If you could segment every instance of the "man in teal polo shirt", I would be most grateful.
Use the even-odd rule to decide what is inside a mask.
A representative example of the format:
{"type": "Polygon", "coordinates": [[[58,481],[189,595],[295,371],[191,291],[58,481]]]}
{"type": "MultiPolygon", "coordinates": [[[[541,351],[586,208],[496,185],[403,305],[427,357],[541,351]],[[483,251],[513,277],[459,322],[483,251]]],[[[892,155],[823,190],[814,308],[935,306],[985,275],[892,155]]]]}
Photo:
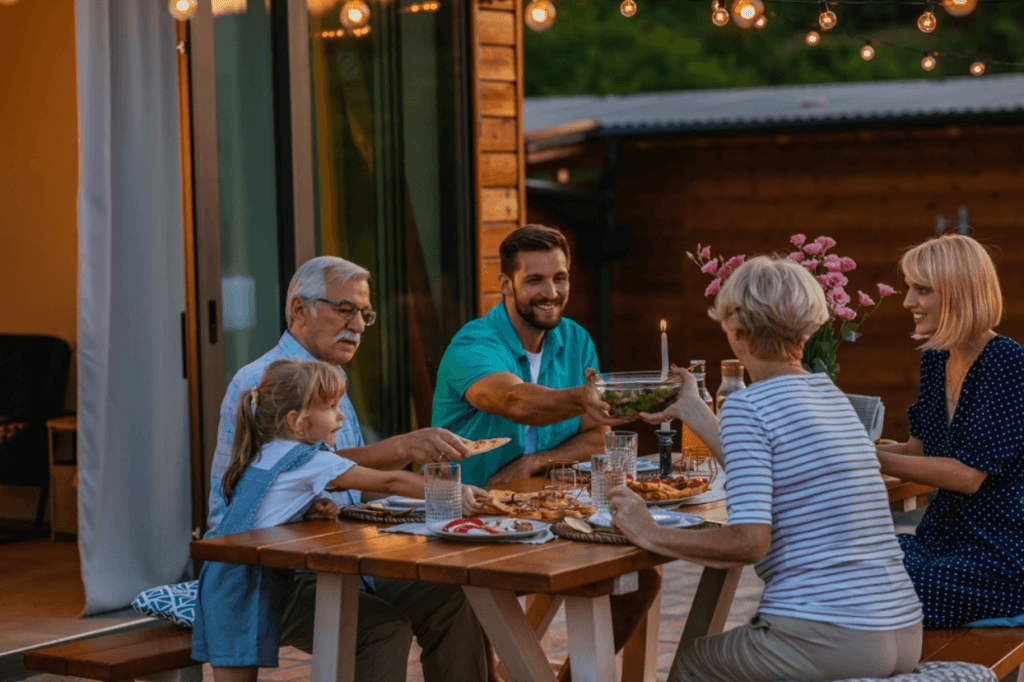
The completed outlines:
{"type": "MultiPolygon", "coordinates": [[[[588,380],[595,374],[598,363],[593,341],[581,326],[561,315],[569,294],[569,248],[563,235],[553,228],[529,224],[510,233],[500,245],[502,301],[481,318],[468,322],[455,336],[442,358],[433,405],[433,427],[443,427],[468,439],[508,437],[512,440],[502,448],[461,460],[462,482],[483,486],[527,478],[545,472],[550,461],[558,459],[588,460],[592,454],[604,452],[604,435],[610,425],[624,423],[608,415],[609,406],[602,401],[588,380]]],[[[615,650],[621,649],[660,591],[661,577],[657,569],[640,570],[638,591],[610,597],[615,650]]]]}
{"type": "Polygon", "coordinates": [[[587,461],[592,454],[603,452],[603,435],[609,425],[623,423],[607,415],[608,408],[588,381],[598,366],[595,347],[587,331],[561,314],[569,295],[569,249],[563,234],[552,228],[530,224],[511,233],[500,245],[501,269],[499,280],[504,299],[483,317],[469,322],[456,334],[441,360],[433,405],[433,424],[470,439],[509,437],[511,442],[501,448],[462,461],[462,482],[481,486],[522,479],[545,472],[551,460],[568,459],[587,461]]]}

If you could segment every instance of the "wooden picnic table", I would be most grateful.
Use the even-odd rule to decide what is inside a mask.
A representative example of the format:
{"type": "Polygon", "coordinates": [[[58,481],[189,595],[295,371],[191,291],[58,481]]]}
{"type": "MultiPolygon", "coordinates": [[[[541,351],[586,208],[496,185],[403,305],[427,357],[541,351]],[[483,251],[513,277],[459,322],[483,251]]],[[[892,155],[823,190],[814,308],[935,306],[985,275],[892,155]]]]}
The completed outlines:
{"type": "MultiPolygon", "coordinates": [[[[543,544],[453,542],[417,535],[381,532],[386,525],[341,519],[308,521],[196,541],[191,546],[192,559],[317,571],[317,585],[312,682],[350,682],[354,675],[357,620],[351,616],[357,606],[360,575],[460,585],[503,664],[514,680],[556,680],[540,640],[560,604],[565,603],[569,651],[574,679],[601,682],[617,680],[608,595],[635,591],[638,571],[674,560],[636,547],[571,541],[562,538],[543,544]],[[529,593],[553,596],[533,627],[517,597],[529,593]]],[[[682,635],[683,641],[723,631],[742,570],[741,566],[729,569],[704,568],[682,635]]],[[[654,601],[645,624],[627,646],[625,679],[650,680],[655,674],[661,600],[654,601]]],[[[711,521],[726,522],[726,503],[722,500],[684,508],[711,521]]],[[[886,476],[891,502],[918,489],[886,476]]],[[[543,477],[500,487],[526,491],[543,488],[543,477]]]]}

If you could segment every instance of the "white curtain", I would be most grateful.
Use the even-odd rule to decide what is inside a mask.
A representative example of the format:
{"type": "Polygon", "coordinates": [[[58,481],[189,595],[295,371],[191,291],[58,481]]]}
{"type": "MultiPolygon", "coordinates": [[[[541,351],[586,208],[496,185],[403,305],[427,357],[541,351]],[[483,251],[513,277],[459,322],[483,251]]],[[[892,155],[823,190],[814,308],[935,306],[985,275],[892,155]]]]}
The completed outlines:
{"type": "Polygon", "coordinates": [[[186,383],[182,376],[180,314],[184,309],[183,256],[174,23],[163,0],[76,0],[76,22],[80,159],[78,215],[80,259],[78,321],[79,412],[79,540],[86,605],[83,615],[125,607],[142,589],[181,580],[189,572],[190,506],[186,383]]]}

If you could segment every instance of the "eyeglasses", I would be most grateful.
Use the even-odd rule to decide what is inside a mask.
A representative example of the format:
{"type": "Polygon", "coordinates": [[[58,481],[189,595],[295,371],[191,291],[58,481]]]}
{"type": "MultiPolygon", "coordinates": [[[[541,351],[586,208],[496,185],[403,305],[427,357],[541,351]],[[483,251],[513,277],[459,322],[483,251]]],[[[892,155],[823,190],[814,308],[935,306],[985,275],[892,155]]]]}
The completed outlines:
{"type": "Polygon", "coordinates": [[[364,308],[357,307],[352,303],[348,301],[341,301],[322,298],[317,298],[316,301],[327,303],[335,307],[335,312],[341,317],[346,320],[351,320],[358,312],[361,316],[366,327],[376,323],[377,313],[368,306],[364,308]]]}

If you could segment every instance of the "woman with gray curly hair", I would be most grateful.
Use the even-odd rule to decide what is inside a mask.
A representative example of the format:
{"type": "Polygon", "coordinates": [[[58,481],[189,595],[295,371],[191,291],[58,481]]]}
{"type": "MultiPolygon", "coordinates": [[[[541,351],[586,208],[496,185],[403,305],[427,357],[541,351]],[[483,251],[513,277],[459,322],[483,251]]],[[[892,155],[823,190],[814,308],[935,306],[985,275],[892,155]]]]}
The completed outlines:
{"type": "Polygon", "coordinates": [[[823,374],[810,374],[801,367],[802,346],[828,318],[826,301],[819,285],[804,268],[789,260],[761,256],[741,265],[724,284],[709,315],[721,324],[733,352],[749,372],[753,385],[732,395],[722,408],[721,424],[698,396],[695,382],[685,370],[676,372],[686,381],[679,400],[663,413],[641,416],[652,423],[681,418],[726,466],[728,526],[703,530],[680,530],[658,527],[641,499],[623,486],[609,494],[614,525],[639,547],[716,568],[752,564],[766,584],[758,612],[749,623],[728,632],[679,645],[669,682],[811,681],[886,676],[912,671],[920,657],[922,612],[897,544],[874,447],[845,395],[823,374]]]}

